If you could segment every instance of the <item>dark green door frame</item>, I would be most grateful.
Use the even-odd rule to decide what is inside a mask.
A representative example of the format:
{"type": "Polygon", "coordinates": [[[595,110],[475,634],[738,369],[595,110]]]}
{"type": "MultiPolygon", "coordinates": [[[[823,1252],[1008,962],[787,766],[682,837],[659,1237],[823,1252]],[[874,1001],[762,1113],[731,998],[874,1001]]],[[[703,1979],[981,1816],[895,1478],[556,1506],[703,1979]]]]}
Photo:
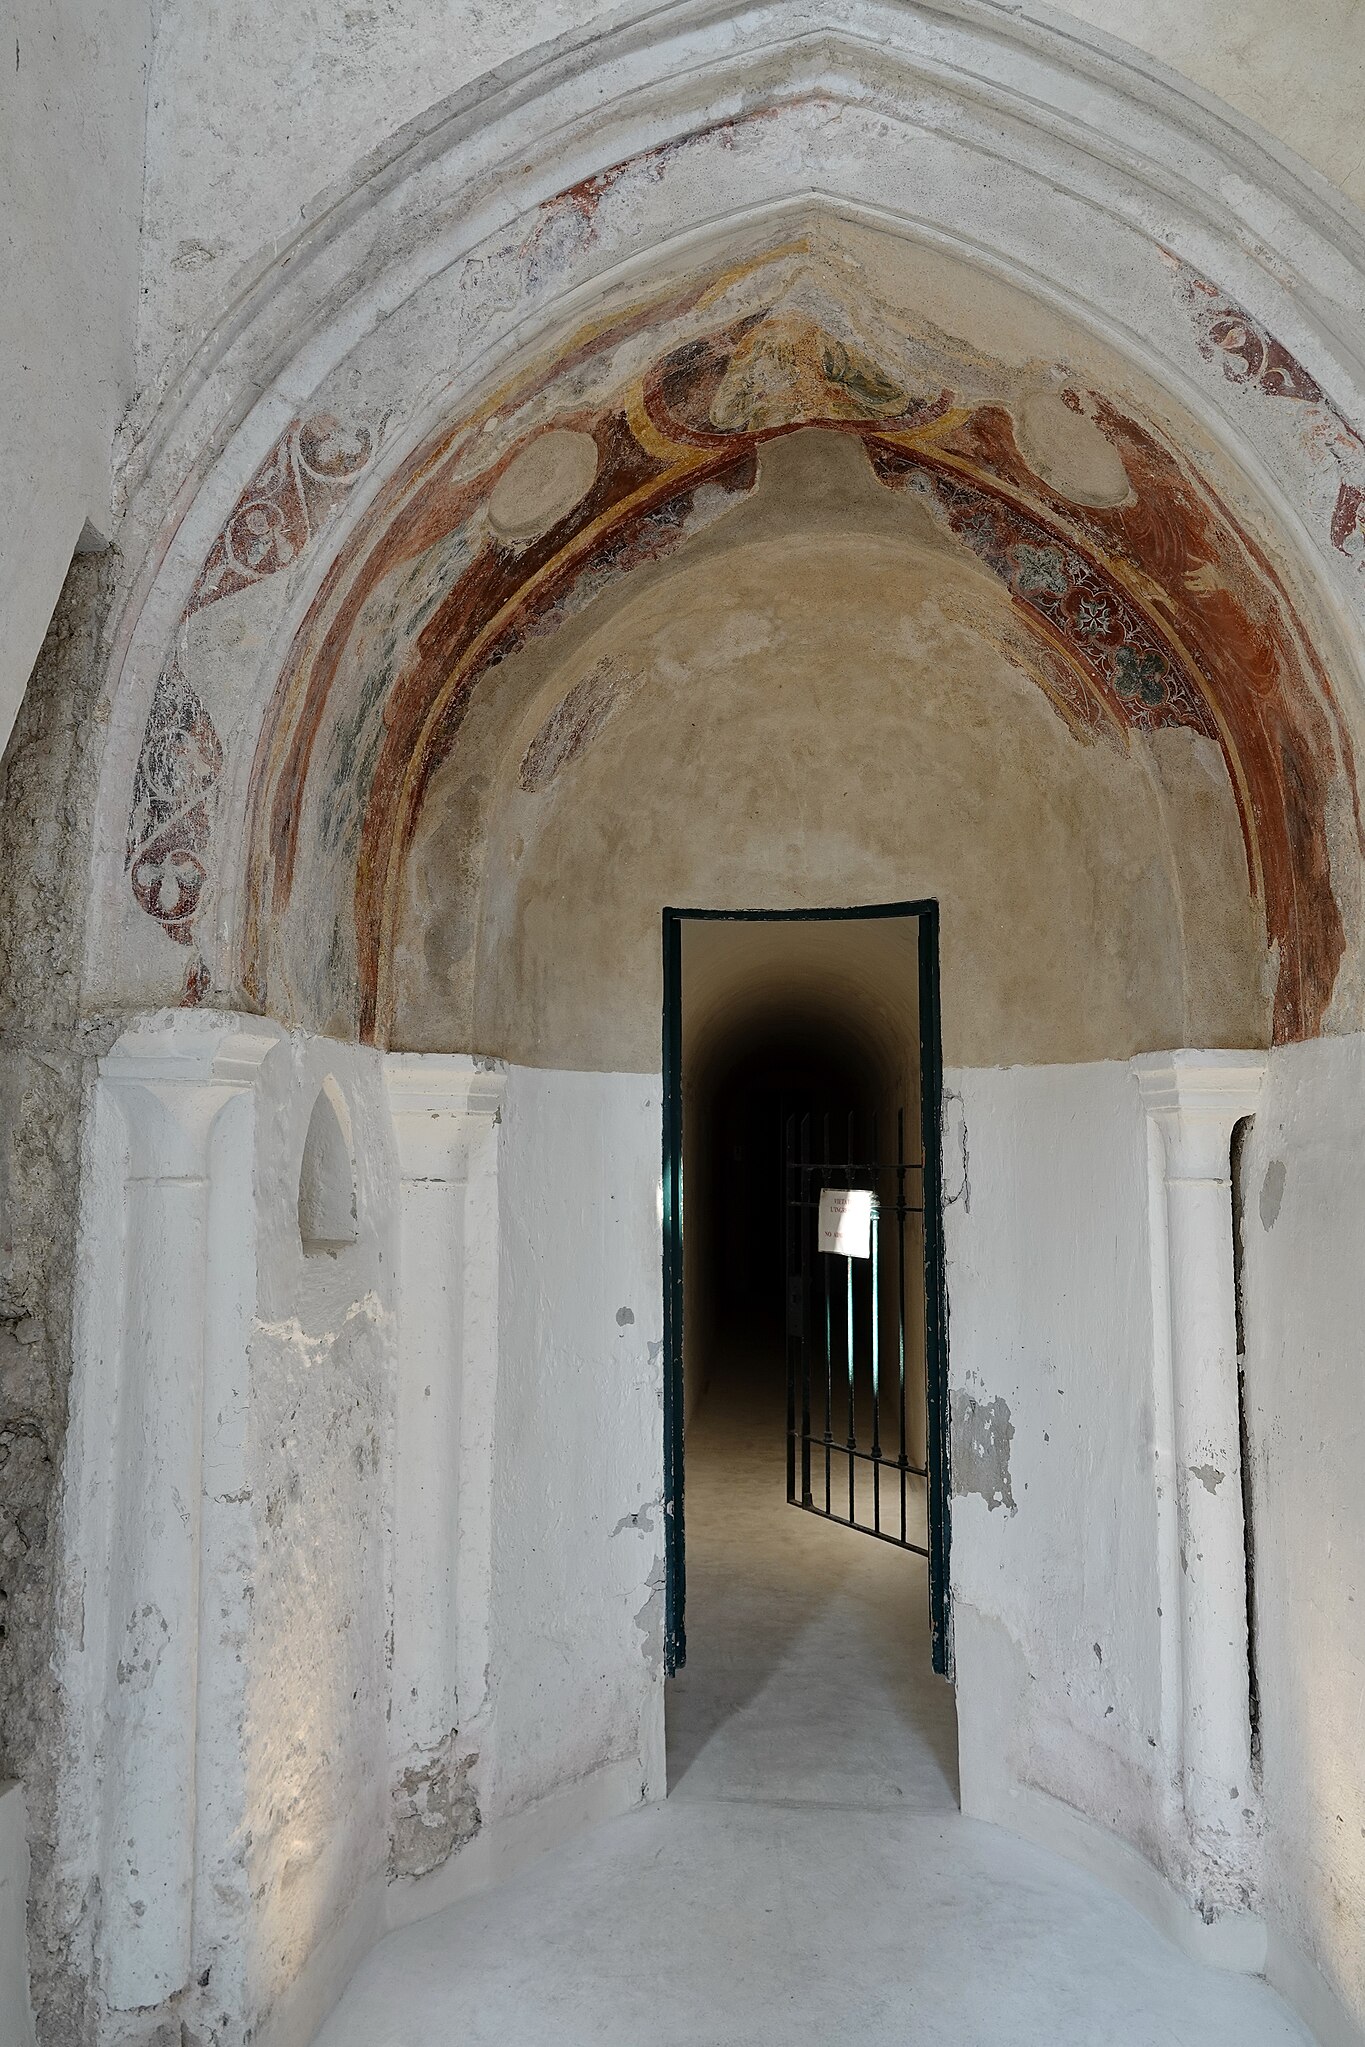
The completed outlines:
{"type": "Polygon", "coordinates": [[[942,1059],[939,962],[939,910],[935,900],[819,910],[727,910],[666,908],[663,913],[663,1229],[664,1347],[665,1669],[670,1675],[686,1662],[684,1521],[682,927],[685,920],[748,922],[807,922],[915,917],[918,921],[921,1103],[924,1169],[928,1457],[929,1582],[933,1668],[943,1676],[950,1675],[949,1578],[950,1526],[947,1305],[943,1239],[942,1150],[942,1059]]]}

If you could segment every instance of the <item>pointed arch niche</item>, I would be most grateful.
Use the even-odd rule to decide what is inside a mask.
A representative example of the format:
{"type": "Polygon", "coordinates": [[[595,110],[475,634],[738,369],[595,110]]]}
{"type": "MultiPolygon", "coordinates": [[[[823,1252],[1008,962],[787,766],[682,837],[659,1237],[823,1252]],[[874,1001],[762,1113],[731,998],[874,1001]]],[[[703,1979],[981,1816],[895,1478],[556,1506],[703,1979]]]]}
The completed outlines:
{"type": "Polygon", "coordinates": [[[301,1245],[306,1256],[333,1255],[355,1243],[359,1235],[357,1181],[350,1113],[337,1081],[329,1075],[320,1086],[309,1117],[301,1159],[297,1210],[301,1245]]]}

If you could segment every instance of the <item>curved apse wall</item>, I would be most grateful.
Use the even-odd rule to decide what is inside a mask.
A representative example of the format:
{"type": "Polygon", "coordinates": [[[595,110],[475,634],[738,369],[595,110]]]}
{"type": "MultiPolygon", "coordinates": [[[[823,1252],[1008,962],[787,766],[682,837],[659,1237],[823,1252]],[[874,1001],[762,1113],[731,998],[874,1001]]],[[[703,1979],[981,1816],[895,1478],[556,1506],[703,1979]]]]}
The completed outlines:
{"type": "Polygon", "coordinates": [[[978,1064],[1116,1057],[1163,1044],[1265,1042],[1271,1027],[1266,959],[1233,792],[1217,746],[1189,728],[1131,733],[1079,728],[1038,679],[1039,662],[996,579],[939,529],[917,498],[887,492],[851,439],[809,432],[764,447],[756,491],[667,563],[639,569],[622,601],[598,607],[503,665],[465,725],[457,752],[433,781],[415,838],[398,960],[397,1039],[423,1050],[458,1041],[529,1064],[653,1070],[658,1063],[659,909],[666,902],[737,908],[826,907],[937,896],[943,905],[944,1048],[949,1061],[978,1064]]]}

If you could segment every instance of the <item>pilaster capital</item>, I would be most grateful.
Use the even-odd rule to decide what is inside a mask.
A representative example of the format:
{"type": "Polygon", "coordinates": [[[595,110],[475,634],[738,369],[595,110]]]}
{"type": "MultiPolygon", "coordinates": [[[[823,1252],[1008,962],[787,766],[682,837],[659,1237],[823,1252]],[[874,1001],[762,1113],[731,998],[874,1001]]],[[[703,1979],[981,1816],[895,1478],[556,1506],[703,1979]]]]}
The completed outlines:
{"type": "Polygon", "coordinates": [[[1211,1051],[1182,1049],[1137,1056],[1131,1062],[1146,1113],[1161,1132],[1165,1145],[1168,1177],[1173,1180],[1228,1181],[1230,1174],[1229,1144],[1235,1124],[1255,1111],[1266,1071],[1267,1056],[1261,1051],[1211,1051]]]}
{"type": "Polygon", "coordinates": [[[500,1064],[466,1055],[386,1054],[382,1068],[394,1127],[401,1178],[410,1181],[451,1181],[465,1178],[468,1147],[479,1133],[491,1128],[500,1114],[507,1076],[500,1064]]]}
{"type": "Polygon", "coordinates": [[[206,1172],[209,1134],[226,1100],[256,1086],[264,1061],[286,1034],[268,1019],[216,1012],[161,1011],[133,1023],[99,1061],[99,1080],[116,1093],[128,1130],[133,1178],[156,1179],[200,1178],[206,1172]]]}

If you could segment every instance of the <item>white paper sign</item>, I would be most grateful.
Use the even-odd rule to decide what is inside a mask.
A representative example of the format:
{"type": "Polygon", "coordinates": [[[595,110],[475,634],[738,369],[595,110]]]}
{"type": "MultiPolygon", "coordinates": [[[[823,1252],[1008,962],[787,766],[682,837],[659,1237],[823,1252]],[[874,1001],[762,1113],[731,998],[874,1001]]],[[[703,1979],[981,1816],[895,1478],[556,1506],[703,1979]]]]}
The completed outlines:
{"type": "Polygon", "coordinates": [[[818,1217],[818,1247],[820,1251],[842,1256],[866,1259],[870,1257],[874,1199],[873,1191],[866,1189],[825,1188],[820,1191],[818,1217]]]}

